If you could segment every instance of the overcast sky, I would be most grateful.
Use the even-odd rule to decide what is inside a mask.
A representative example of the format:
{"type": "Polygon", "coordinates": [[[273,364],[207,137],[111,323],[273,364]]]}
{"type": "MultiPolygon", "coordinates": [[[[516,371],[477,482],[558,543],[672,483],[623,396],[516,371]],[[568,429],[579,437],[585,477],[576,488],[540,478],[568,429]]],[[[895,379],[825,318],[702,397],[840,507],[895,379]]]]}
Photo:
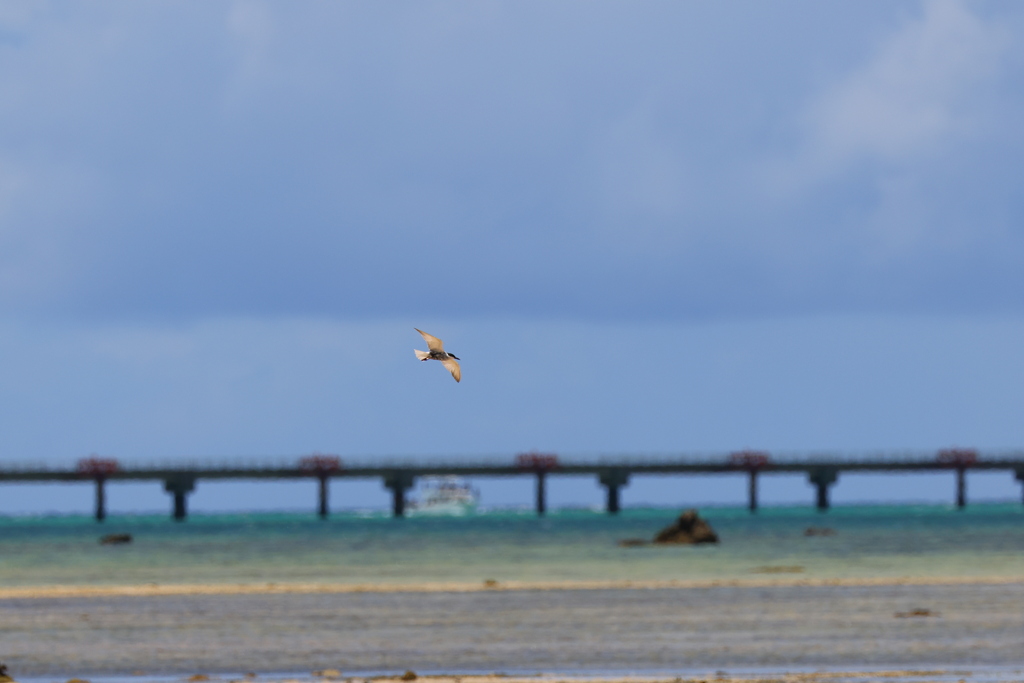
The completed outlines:
{"type": "Polygon", "coordinates": [[[337,452],[345,457],[498,455],[536,447],[566,453],[725,451],[738,448],[836,451],[1024,447],[1024,10],[1018,2],[549,2],[246,2],[5,2],[0,8],[0,462],[45,461],[66,464],[92,452],[132,461],[337,452]],[[435,364],[415,363],[415,325],[441,337],[464,361],[460,386],[435,364]]]}

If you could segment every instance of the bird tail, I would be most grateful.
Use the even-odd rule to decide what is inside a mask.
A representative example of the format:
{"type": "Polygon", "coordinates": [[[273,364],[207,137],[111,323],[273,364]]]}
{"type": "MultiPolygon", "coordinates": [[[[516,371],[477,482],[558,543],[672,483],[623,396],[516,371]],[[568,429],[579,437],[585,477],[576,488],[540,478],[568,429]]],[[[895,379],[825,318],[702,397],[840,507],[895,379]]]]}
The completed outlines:
{"type": "Polygon", "coordinates": [[[426,360],[430,357],[430,353],[418,350],[413,350],[417,358],[422,361],[426,360]]]}

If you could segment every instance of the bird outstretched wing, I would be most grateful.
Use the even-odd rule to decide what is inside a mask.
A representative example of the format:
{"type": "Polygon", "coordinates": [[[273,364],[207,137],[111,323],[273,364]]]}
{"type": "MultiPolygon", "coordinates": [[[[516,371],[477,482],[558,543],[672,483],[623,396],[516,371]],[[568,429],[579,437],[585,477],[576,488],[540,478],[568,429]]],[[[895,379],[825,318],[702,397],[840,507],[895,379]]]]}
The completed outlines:
{"type": "Polygon", "coordinates": [[[416,328],[413,328],[418,332],[419,332],[427,344],[430,351],[443,351],[443,341],[416,328]]]}
{"type": "Polygon", "coordinates": [[[461,370],[458,361],[450,357],[442,362],[442,365],[448,369],[457,383],[461,381],[461,370]]]}

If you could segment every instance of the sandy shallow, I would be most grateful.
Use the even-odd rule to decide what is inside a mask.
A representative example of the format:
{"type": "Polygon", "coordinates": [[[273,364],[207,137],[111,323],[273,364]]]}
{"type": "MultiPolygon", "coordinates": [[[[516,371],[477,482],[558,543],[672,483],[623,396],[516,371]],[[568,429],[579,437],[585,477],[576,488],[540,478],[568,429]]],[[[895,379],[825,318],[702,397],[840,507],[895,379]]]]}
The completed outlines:
{"type": "MultiPolygon", "coordinates": [[[[313,672],[312,676],[296,677],[261,677],[251,674],[237,678],[221,678],[200,674],[174,679],[167,679],[167,683],[314,683],[593,683],[875,683],[880,682],[921,683],[1016,682],[1024,675],[1024,668],[1016,669],[1011,668],[974,670],[957,669],[847,670],[802,672],[776,672],[731,674],[725,671],[708,672],[702,675],[672,676],[571,676],[540,674],[529,676],[512,676],[501,674],[479,675],[418,675],[414,678],[397,676],[345,677],[335,670],[313,672]]],[[[92,683],[85,679],[70,679],[67,683],[92,683]]],[[[116,683],[130,683],[131,678],[120,678],[116,683]]],[[[146,683],[156,683],[154,678],[146,678],[146,683]]]]}
{"type": "Polygon", "coordinates": [[[835,578],[807,578],[781,577],[720,580],[620,581],[553,581],[541,582],[513,581],[393,583],[358,584],[354,583],[213,583],[109,585],[52,585],[0,587],[0,599],[62,598],[91,597],[240,595],[313,594],[386,593],[452,593],[534,591],[642,590],[723,588],[941,586],[994,586],[1024,584],[1024,576],[975,577],[953,576],[908,576],[903,577],[835,578]]]}
{"type": "MultiPolygon", "coordinates": [[[[895,670],[891,671],[782,673],[750,676],[730,675],[726,672],[713,672],[710,676],[682,677],[647,677],[643,676],[613,677],[548,676],[542,675],[527,677],[505,676],[420,676],[415,680],[425,683],[701,683],[707,681],[714,681],[742,683],[748,681],[763,682],[769,680],[792,682],[817,681],[824,683],[832,681],[854,681],[880,679],[921,679],[949,676],[950,672],[940,670],[934,671],[895,670]]],[[[406,683],[410,682],[400,677],[382,677],[367,679],[349,679],[340,683],[406,683]]],[[[299,683],[282,679],[279,683],[299,683]]]]}
{"type": "MultiPolygon", "coordinates": [[[[904,683],[933,683],[966,680],[973,676],[973,671],[952,669],[926,670],[902,670],[839,671],[821,672],[778,672],[758,674],[730,674],[725,671],[709,672],[705,675],[664,677],[640,676],[597,677],[540,675],[527,677],[494,675],[478,676],[419,676],[413,680],[423,683],[866,683],[870,681],[900,681],[904,683]]],[[[321,678],[322,681],[338,680],[338,683],[409,683],[408,679],[397,677],[375,677],[371,678],[329,679],[321,678]]],[[[297,680],[281,679],[273,683],[307,683],[297,680]]],[[[1013,674],[1010,669],[1001,673],[1013,674]]]]}
{"type": "MultiPolygon", "coordinates": [[[[978,674],[968,669],[907,670],[854,670],[803,672],[776,672],[752,674],[731,674],[725,671],[708,672],[704,675],[672,676],[618,676],[612,677],[556,676],[541,674],[534,676],[476,675],[464,676],[419,676],[412,680],[421,683],[864,683],[896,681],[903,683],[942,683],[976,681],[1018,681],[1024,673],[1023,669],[981,670],[978,674]]],[[[411,683],[408,678],[394,677],[332,678],[316,677],[318,681],[344,683],[411,683]]],[[[309,683],[309,680],[281,678],[267,683],[309,683]]],[[[245,683],[251,679],[235,679],[228,683],[245,683]]]]}
{"type": "Polygon", "coordinates": [[[72,677],[102,681],[112,676],[158,676],[160,681],[182,681],[197,673],[225,682],[248,671],[258,673],[257,683],[282,680],[280,672],[304,672],[307,682],[315,670],[333,669],[346,675],[415,671],[426,674],[504,672],[520,677],[536,673],[565,673],[551,680],[602,680],[601,676],[639,674],[638,681],[703,680],[721,670],[738,680],[805,680],[812,671],[872,671],[852,680],[886,680],[878,672],[904,672],[906,680],[1024,680],[1024,674],[982,678],[970,667],[1021,667],[1024,638],[1024,582],[929,582],[840,585],[777,584],[602,588],[587,583],[586,590],[472,588],[468,590],[364,590],[291,592],[295,586],[255,593],[247,586],[232,594],[217,586],[209,593],[134,594],[25,596],[0,598],[0,656],[16,676],[41,683],[60,683],[72,677]],[[935,671],[928,679],[905,672],[935,671]],[[744,672],[775,672],[761,677],[740,675],[744,672]]]}

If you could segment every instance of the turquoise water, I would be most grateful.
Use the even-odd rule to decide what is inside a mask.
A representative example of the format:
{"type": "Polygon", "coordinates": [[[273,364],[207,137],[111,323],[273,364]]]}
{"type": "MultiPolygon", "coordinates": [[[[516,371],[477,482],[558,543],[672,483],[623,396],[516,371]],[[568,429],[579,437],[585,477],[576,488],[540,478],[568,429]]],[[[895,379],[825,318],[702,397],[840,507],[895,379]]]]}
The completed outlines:
{"type": "Polygon", "coordinates": [[[779,575],[814,578],[936,576],[1024,578],[1024,507],[1019,504],[975,505],[961,511],[945,506],[881,506],[837,507],[824,514],[805,507],[763,509],[755,516],[740,508],[707,508],[701,511],[721,536],[720,545],[692,547],[620,547],[616,541],[627,538],[649,538],[672,520],[679,510],[628,509],[616,517],[589,510],[558,510],[541,520],[529,512],[497,511],[464,518],[412,518],[396,520],[383,515],[336,514],[327,521],[301,514],[194,515],[181,524],[162,516],[118,516],[99,524],[87,517],[0,517],[0,586],[177,583],[294,582],[406,583],[427,581],[696,580],[779,575]],[[132,533],[133,543],[120,546],[100,546],[99,536],[110,533],[132,533]],[[829,527],[835,535],[804,536],[807,527],[829,527]]]}
{"type": "Polygon", "coordinates": [[[325,521],[301,514],[195,515],[182,524],[161,516],[117,516],[100,525],[86,517],[0,517],[0,586],[292,582],[386,583],[511,581],[768,579],[933,576],[1012,578],[1019,581],[933,585],[856,585],[706,586],[691,588],[445,592],[377,592],[0,598],[0,657],[17,676],[40,682],[113,675],[181,681],[191,673],[259,672],[261,681],[280,673],[334,668],[347,672],[456,671],[573,672],[597,675],[613,672],[695,672],[740,667],[763,672],[815,668],[941,668],[956,680],[1018,680],[1024,617],[1024,505],[976,505],[962,511],[940,506],[836,507],[824,515],[807,508],[767,508],[755,515],[738,508],[706,508],[701,511],[722,538],[717,546],[621,547],[619,539],[651,537],[680,511],[630,508],[616,518],[590,510],[562,510],[540,519],[527,512],[496,511],[471,517],[392,519],[383,515],[338,514],[325,521]],[[111,533],[131,533],[130,545],[102,546],[99,537],[111,533]],[[805,536],[808,527],[832,529],[833,535],[805,536]],[[900,617],[923,609],[928,617],[900,617]]]}

